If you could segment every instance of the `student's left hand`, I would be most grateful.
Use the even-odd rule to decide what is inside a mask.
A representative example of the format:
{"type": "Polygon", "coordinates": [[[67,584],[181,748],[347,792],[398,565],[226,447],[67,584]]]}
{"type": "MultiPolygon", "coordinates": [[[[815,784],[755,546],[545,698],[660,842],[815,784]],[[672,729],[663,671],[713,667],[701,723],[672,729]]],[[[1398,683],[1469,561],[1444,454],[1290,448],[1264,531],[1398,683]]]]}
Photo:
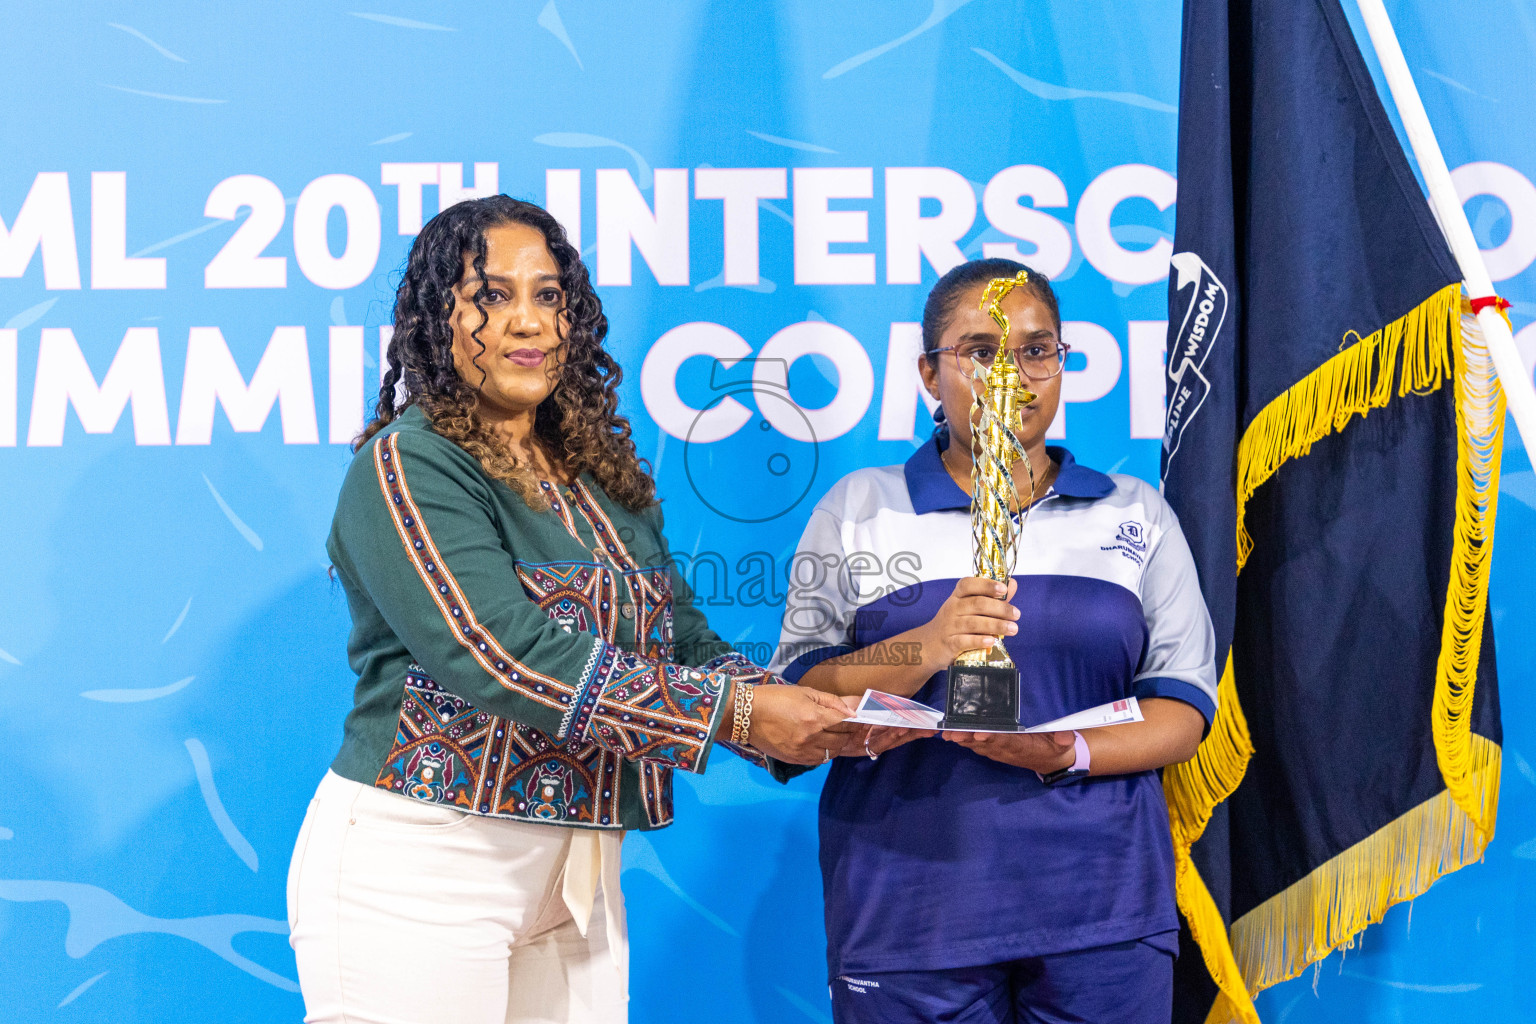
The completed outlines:
{"type": "Polygon", "coordinates": [[[913,728],[872,726],[868,742],[863,749],[855,752],[875,760],[881,754],[915,740],[929,738],[939,735],[938,731],[913,728]]]}
{"type": "Polygon", "coordinates": [[[1069,766],[1075,762],[1074,735],[1071,731],[1046,733],[980,733],[945,731],[942,737],[998,762],[1028,769],[1044,774],[1069,766]]]}

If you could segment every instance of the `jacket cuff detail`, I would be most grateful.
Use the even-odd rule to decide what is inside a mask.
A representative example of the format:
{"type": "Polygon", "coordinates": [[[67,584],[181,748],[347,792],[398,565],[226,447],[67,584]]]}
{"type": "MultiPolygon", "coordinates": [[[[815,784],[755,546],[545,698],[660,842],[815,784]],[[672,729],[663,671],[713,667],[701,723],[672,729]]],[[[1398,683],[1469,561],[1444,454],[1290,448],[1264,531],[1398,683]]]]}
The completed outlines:
{"type": "Polygon", "coordinates": [[[599,640],[577,689],[580,699],[572,714],[568,733],[574,742],[596,742],[631,759],[641,759],[687,770],[702,770],[703,754],[718,724],[721,696],[727,678],[679,665],[654,662],[599,640]]]}
{"type": "MultiPolygon", "coordinates": [[[[740,683],[746,683],[754,685],[784,685],[788,681],[752,662],[739,652],[730,651],[699,666],[699,671],[727,676],[740,683]]],[[[769,759],[763,753],[752,747],[732,742],[726,739],[718,739],[718,743],[737,756],[757,767],[766,769],[770,768],[769,759]]]]}
{"type": "Polygon", "coordinates": [[[788,682],[766,669],[752,662],[739,652],[730,651],[699,666],[698,671],[705,673],[717,673],[726,675],[736,680],[754,685],[781,684],[788,682]]]}

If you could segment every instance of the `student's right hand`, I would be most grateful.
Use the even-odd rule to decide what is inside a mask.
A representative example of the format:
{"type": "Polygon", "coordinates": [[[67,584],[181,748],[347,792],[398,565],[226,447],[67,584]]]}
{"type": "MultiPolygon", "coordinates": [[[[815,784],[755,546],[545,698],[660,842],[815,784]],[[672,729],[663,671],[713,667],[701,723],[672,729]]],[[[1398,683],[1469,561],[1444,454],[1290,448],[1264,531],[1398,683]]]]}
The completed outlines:
{"type": "Polygon", "coordinates": [[[936,671],[946,668],[964,651],[986,648],[1000,635],[1014,635],[1017,631],[1018,609],[1008,603],[1017,588],[1017,580],[1010,579],[1006,585],[987,578],[968,577],[960,580],[934,617],[921,631],[923,635],[921,658],[936,671]]]}
{"type": "Polygon", "coordinates": [[[804,686],[768,684],[754,687],[749,742],[754,748],[780,761],[813,765],[829,760],[844,748],[850,735],[862,730],[860,725],[843,721],[852,714],[840,698],[804,686]]]}

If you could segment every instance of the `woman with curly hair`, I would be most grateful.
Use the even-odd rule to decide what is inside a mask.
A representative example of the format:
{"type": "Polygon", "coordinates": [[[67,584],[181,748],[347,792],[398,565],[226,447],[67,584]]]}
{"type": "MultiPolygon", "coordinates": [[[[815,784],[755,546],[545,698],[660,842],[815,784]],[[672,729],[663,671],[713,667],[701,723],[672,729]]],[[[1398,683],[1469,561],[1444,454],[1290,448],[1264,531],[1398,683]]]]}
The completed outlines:
{"type": "Polygon", "coordinates": [[[602,346],[608,325],[578,253],[547,211],[504,195],[456,204],[433,219],[416,238],[396,299],[389,371],[341,492],[327,548],[353,617],[348,654],[358,678],[341,748],[307,812],[289,873],[288,916],[309,1021],[487,1024],[491,1022],[624,1021],[627,1013],[627,937],[618,878],[622,830],[659,828],[671,823],[671,770],[702,771],[717,741],[756,761],[821,762],[842,748],[851,732],[842,701],[779,681],[732,650],[712,632],[673,571],[654,488],[616,405],[620,369],[602,346]]]}

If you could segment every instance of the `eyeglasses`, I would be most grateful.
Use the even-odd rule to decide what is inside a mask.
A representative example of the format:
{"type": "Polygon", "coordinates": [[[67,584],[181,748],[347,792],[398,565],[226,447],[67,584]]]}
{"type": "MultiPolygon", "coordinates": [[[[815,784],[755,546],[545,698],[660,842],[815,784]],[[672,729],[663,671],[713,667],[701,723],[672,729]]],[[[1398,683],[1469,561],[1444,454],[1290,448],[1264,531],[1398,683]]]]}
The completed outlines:
{"type": "MultiPolygon", "coordinates": [[[[1070,347],[1067,343],[1028,342],[1012,350],[1014,359],[1022,374],[1031,380],[1042,381],[1052,379],[1061,373],[1070,347]]],[[[973,379],[977,371],[989,372],[999,351],[997,344],[977,341],[964,343],[957,346],[941,346],[930,351],[930,356],[947,351],[953,354],[958,372],[966,379],[973,379]]]]}

